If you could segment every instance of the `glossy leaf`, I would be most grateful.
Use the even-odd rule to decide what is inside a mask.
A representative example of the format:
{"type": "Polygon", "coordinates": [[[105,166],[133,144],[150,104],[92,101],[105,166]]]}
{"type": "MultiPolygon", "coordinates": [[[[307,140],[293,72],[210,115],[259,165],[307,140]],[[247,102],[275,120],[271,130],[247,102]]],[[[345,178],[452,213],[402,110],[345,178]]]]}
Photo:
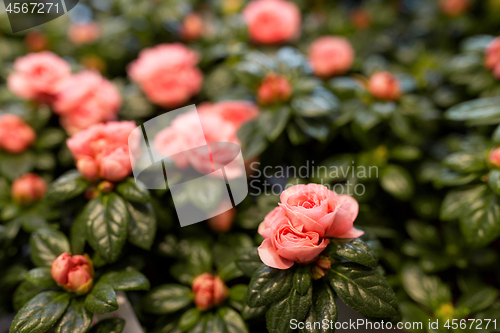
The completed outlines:
{"type": "Polygon", "coordinates": [[[73,298],[69,306],[63,316],[55,326],[55,333],[83,333],[87,332],[92,322],[92,313],[84,307],[84,300],[81,296],[80,298],[73,298]]]}
{"type": "Polygon", "coordinates": [[[132,178],[128,178],[116,185],[116,191],[125,199],[132,202],[143,203],[143,204],[148,203],[151,199],[149,192],[142,183],[138,183],[132,178]]]}
{"type": "Polygon", "coordinates": [[[110,318],[99,321],[95,326],[91,327],[90,333],[120,333],[122,332],[124,328],[126,323],[124,319],[118,318],[110,318]]]}
{"type": "Polygon", "coordinates": [[[171,284],[166,284],[154,288],[144,297],[143,301],[144,311],[155,314],[166,314],[175,312],[187,306],[192,302],[193,296],[190,288],[181,285],[171,284]]]}
{"type": "Polygon", "coordinates": [[[104,314],[109,313],[115,311],[119,308],[115,292],[112,286],[108,284],[104,283],[97,283],[92,289],[91,291],[85,298],[84,304],[86,309],[95,314],[104,314]]]}
{"type": "Polygon", "coordinates": [[[378,257],[376,253],[367,243],[357,237],[356,239],[332,239],[330,247],[331,254],[337,255],[354,262],[367,266],[376,266],[378,262],[378,257]]]}
{"type": "Polygon", "coordinates": [[[108,284],[112,286],[114,290],[128,291],[133,290],[149,290],[150,284],[147,278],[141,273],[132,269],[128,269],[130,270],[116,271],[109,272],[105,274],[99,279],[99,283],[104,283],[108,284]]]}
{"type": "Polygon", "coordinates": [[[251,307],[258,307],[267,305],[280,299],[289,292],[293,284],[293,272],[290,270],[281,270],[272,268],[265,265],[262,265],[254,274],[249,285],[248,305],[251,307]]]}
{"type": "Polygon", "coordinates": [[[56,203],[60,202],[67,201],[83,193],[89,186],[89,185],[86,181],[82,179],[81,174],[77,170],[73,170],[64,174],[60,177],[50,184],[44,197],[50,202],[56,203]]]}
{"type": "Polygon", "coordinates": [[[34,264],[41,267],[51,267],[53,261],[61,254],[65,252],[70,252],[70,248],[68,240],[64,234],[58,231],[50,229],[40,229],[31,234],[30,240],[31,254],[31,258],[34,264]]]}

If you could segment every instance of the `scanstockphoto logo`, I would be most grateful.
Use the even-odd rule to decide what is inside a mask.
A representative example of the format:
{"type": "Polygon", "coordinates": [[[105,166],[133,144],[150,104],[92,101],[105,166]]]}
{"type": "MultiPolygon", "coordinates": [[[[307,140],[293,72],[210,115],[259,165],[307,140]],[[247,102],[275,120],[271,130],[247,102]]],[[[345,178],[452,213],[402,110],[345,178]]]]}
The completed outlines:
{"type": "Polygon", "coordinates": [[[232,142],[207,142],[205,130],[209,126],[215,125],[199,114],[195,106],[191,105],[158,116],[146,122],[131,133],[129,137],[129,147],[135,180],[149,189],[170,190],[174,204],[181,226],[187,226],[210,218],[229,210],[240,203],[248,194],[245,166],[240,147],[232,142]]]}
{"type": "Polygon", "coordinates": [[[29,29],[48,22],[67,13],[79,3],[79,0],[3,0],[7,14],[13,33],[19,32],[24,30],[29,29]]]}

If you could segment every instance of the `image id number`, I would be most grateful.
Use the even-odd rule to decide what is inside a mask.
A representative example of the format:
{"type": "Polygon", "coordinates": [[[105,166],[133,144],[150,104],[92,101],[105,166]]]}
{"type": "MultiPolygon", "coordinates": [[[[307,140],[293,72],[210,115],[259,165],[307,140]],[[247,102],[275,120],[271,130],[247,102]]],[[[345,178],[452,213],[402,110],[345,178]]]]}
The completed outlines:
{"type": "Polygon", "coordinates": [[[40,14],[55,13],[59,13],[58,3],[40,3],[35,2],[31,3],[10,3],[6,9],[7,13],[23,13],[40,14]]]}

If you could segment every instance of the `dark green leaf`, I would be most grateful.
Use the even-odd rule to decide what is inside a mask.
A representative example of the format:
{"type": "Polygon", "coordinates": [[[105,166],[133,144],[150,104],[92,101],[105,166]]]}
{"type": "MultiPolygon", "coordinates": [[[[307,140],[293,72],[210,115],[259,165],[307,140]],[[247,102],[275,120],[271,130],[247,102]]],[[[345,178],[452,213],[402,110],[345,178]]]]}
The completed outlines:
{"type": "Polygon", "coordinates": [[[60,177],[50,184],[44,197],[50,202],[56,203],[60,202],[67,201],[83,193],[89,186],[87,182],[81,178],[81,174],[76,170],[73,170],[66,173],[60,177]]]}
{"type": "Polygon", "coordinates": [[[110,285],[116,290],[130,291],[131,290],[149,290],[150,284],[147,278],[141,273],[135,270],[131,269],[130,270],[118,271],[109,272],[105,274],[99,279],[99,283],[105,283],[110,285]]]}
{"type": "Polygon", "coordinates": [[[262,262],[258,254],[257,248],[254,248],[243,251],[238,258],[237,263],[238,267],[243,271],[245,275],[251,277],[258,268],[262,266],[262,262]]]}
{"type": "Polygon", "coordinates": [[[356,239],[332,239],[330,244],[331,254],[337,255],[354,262],[367,266],[376,266],[378,262],[378,257],[376,253],[367,243],[357,237],[356,239]]]}
{"type": "Polygon", "coordinates": [[[71,250],[73,255],[78,254],[83,254],[85,246],[86,238],[86,232],[87,224],[86,215],[82,214],[75,218],[71,227],[70,232],[70,238],[71,250]]]}
{"type": "Polygon", "coordinates": [[[305,320],[305,324],[310,323],[311,327],[300,330],[301,333],[333,333],[335,329],[334,323],[336,323],[338,316],[337,308],[335,300],[335,294],[328,284],[320,280],[319,282],[314,285],[313,289],[312,304],[305,320]],[[323,320],[327,320],[328,325],[314,326],[316,322],[323,324],[323,320]]]}
{"type": "Polygon", "coordinates": [[[30,149],[26,151],[18,154],[12,154],[0,152],[0,174],[9,180],[13,180],[20,177],[25,174],[31,171],[34,167],[36,156],[30,149]]]}
{"type": "Polygon", "coordinates": [[[28,281],[22,281],[15,291],[13,297],[13,306],[16,311],[20,309],[27,302],[35,296],[42,292],[46,290],[46,288],[36,285],[28,281]]]}
{"type": "Polygon", "coordinates": [[[243,156],[245,160],[249,160],[259,155],[264,151],[268,144],[265,133],[261,131],[258,124],[258,120],[252,120],[254,121],[249,121],[243,124],[238,131],[237,135],[242,145],[242,150],[243,156]]]}
{"type": "Polygon", "coordinates": [[[457,303],[457,308],[464,308],[469,310],[469,313],[475,313],[487,309],[497,298],[499,294],[498,290],[492,287],[485,286],[478,290],[474,290],[468,293],[462,295],[459,299],[457,303]]]}
{"type": "Polygon", "coordinates": [[[200,317],[200,312],[196,308],[192,308],[183,313],[179,320],[178,326],[182,331],[186,331],[190,329],[192,327],[199,321],[200,317]]]}
{"type": "Polygon", "coordinates": [[[498,124],[500,121],[500,98],[496,97],[490,98],[481,98],[461,103],[452,107],[445,112],[445,118],[454,121],[466,121],[468,125],[472,126],[475,125],[498,124]]]}
{"type": "Polygon", "coordinates": [[[417,265],[408,264],[403,269],[402,274],[403,286],[410,297],[415,301],[426,306],[431,309],[435,310],[442,304],[451,302],[451,291],[437,276],[428,276],[423,273],[417,265]]]}
{"type": "Polygon", "coordinates": [[[249,331],[243,319],[239,313],[228,307],[221,307],[217,312],[217,316],[219,316],[224,324],[225,328],[225,332],[230,333],[245,333],[249,331]]]}
{"type": "Polygon", "coordinates": [[[266,313],[266,322],[269,333],[284,333],[293,331],[290,324],[292,319],[294,319],[300,322],[305,318],[312,303],[312,288],[304,295],[300,295],[293,287],[284,298],[273,304],[266,313]]]}
{"type": "Polygon", "coordinates": [[[58,231],[50,229],[40,229],[31,234],[30,240],[31,254],[31,258],[34,264],[41,267],[51,267],[53,261],[61,254],[65,252],[70,252],[69,242],[64,234],[58,231]]]}
{"type": "Polygon", "coordinates": [[[187,306],[192,302],[193,296],[190,288],[184,286],[173,284],[164,284],[153,289],[144,297],[143,301],[144,311],[155,314],[166,314],[175,312],[187,306]]]}
{"type": "Polygon", "coordinates": [[[203,242],[191,242],[189,248],[187,258],[189,266],[189,271],[193,276],[197,276],[203,273],[211,271],[213,263],[212,253],[208,245],[203,242]]]}
{"type": "MultiPolygon", "coordinates": [[[[422,328],[427,327],[430,319],[432,319],[431,316],[416,304],[411,302],[403,302],[399,303],[404,323],[412,323],[413,328],[415,323],[422,323],[422,328]]],[[[422,330],[416,330],[416,332],[428,332],[424,329],[422,330]]]]}
{"type": "Polygon", "coordinates": [[[14,320],[10,328],[10,333],[39,333],[47,331],[51,327],[52,327],[63,314],[68,306],[70,301],[70,294],[63,292],[47,291],[39,294],[26,303],[19,311],[14,320]]]}
{"type": "Polygon", "coordinates": [[[443,165],[455,172],[464,173],[476,172],[481,171],[487,168],[485,156],[482,154],[474,154],[462,152],[459,152],[448,155],[443,161],[443,165]]]}
{"type": "Polygon", "coordinates": [[[116,186],[116,191],[125,199],[132,202],[142,203],[146,203],[150,202],[151,198],[149,192],[141,182],[137,181],[137,182],[132,178],[127,178],[116,186]]]}
{"type": "Polygon", "coordinates": [[[395,197],[402,200],[406,200],[410,199],[413,194],[414,189],[414,185],[413,180],[411,176],[407,170],[402,167],[395,165],[389,165],[384,169],[382,173],[380,182],[383,189],[395,197]]]}
{"type": "Polygon", "coordinates": [[[92,313],[84,307],[84,301],[83,296],[79,298],[73,298],[69,306],[64,314],[55,327],[55,333],[83,333],[87,332],[92,322],[92,313]]]}
{"type": "Polygon", "coordinates": [[[500,195],[500,170],[491,170],[488,175],[488,185],[489,187],[495,194],[500,195]]]}
{"type": "Polygon", "coordinates": [[[307,293],[311,285],[312,280],[311,273],[311,267],[309,266],[299,266],[296,270],[293,279],[293,285],[294,287],[300,295],[303,295],[307,293]]]}
{"type": "Polygon", "coordinates": [[[438,229],[431,225],[419,222],[413,220],[406,223],[406,229],[411,238],[416,242],[420,244],[424,244],[435,246],[440,246],[441,242],[438,229]]]}
{"type": "Polygon", "coordinates": [[[122,332],[124,328],[126,323],[124,319],[118,318],[110,318],[99,321],[96,325],[91,328],[90,333],[120,333],[122,332]]]}
{"type": "Polygon", "coordinates": [[[95,314],[104,314],[109,313],[115,311],[119,308],[115,292],[112,286],[108,284],[104,283],[97,283],[92,289],[90,293],[86,296],[84,304],[86,309],[95,314]]]}
{"type": "Polygon", "coordinates": [[[249,285],[249,294],[247,303],[251,307],[258,307],[267,305],[280,299],[289,292],[293,284],[293,274],[292,270],[281,270],[272,268],[265,265],[262,265],[254,274],[249,285]]]}
{"type": "Polygon", "coordinates": [[[145,204],[129,202],[126,202],[128,213],[129,211],[129,234],[128,236],[129,242],[135,245],[146,250],[150,249],[153,243],[156,232],[156,218],[155,213],[151,204],[145,204]]]}
{"type": "Polygon", "coordinates": [[[289,118],[290,114],[290,108],[287,106],[282,106],[278,108],[262,110],[261,114],[259,115],[258,122],[262,130],[262,132],[266,134],[268,139],[272,142],[276,140],[285,128],[289,118]]]}
{"type": "Polygon", "coordinates": [[[41,287],[48,288],[52,288],[57,286],[51,275],[51,268],[47,267],[38,267],[40,268],[35,268],[29,271],[26,275],[25,279],[30,282],[41,287]]]}

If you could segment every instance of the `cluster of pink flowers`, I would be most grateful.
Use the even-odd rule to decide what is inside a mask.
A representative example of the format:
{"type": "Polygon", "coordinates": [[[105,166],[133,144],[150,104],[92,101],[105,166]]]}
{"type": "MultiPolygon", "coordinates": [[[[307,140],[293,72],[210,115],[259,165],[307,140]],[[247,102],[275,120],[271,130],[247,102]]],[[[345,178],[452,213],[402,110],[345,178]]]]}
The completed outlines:
{"type": "Polygon", "coordinates": [[[83,131],[79,132],[67,140],[67,145],[75,159],[77,168],[84,177],[90,180],[104,179],[113,182],[120,181],[132,173],[132,166],[129,154],[128,142],[130,133],[137,127],[133,121],[123,121],[119,122],[109,122],[105,124],[96,124],[83,131]]]}
{"type": "Polygon", "coordinates": [[[314,74],[320,77],[328,77],[345,73],[350,69],[353,62],[355,53],[349,41],[345,38],[330,36],[325,36],[314,41],[311,46],[309,52],[309,60],[313,68],[314,74]]]}
{"type": "Polygon", "coordinates": [[[25,205],[41,200],[44,196],[48,186],[44,179],[36,174],[32,173],[28,173],[21,177],[14,180],[11,190],[12,198],[17,202],[21,204],[25,205]]]}
{"type": "Polygon", "coordinates": [[[23,119],[18,116],[11,114],[0,115],[0,149],[10,153],[21,153],[31,146],[36,141],[36,135],[34,130],[30,126],[25,123],[23,119]]]}
{"type": "Polygon", "coordinates": [[[222,304],[226,299],[228,295],[228,289],[224,282],[217,276],[212,275],[208,273],[203,273],[205,274],[200,275],[194,279],[192,288],[194,295],[194,301],[196,306],[200,311],[204,311],[209,309],[214,306],[222,304]]]}
{"type": "Polygon", "coordinates": [[[269,213],[259,227],[258,231],[265,239],[258,249],[259,255],[263,263],[273,268],[282,269],[290,268],[295,263],[307,264],[315,261],[329,243],[329,238],[357,238],[365,233],[352,226],[357,216],[359,207],[357,201],[349,195],[338,195],[323,185],[313,184],[306,185],[295,185],[281,193],[279,206],[269,213]]]}
{"type": "Polygon", "coordinates": [[[139,58],[130,64],[128,70],[128,74],[133,81],[139,84],[150,101],[161,106],[168,108],[174,108],[180,106],[186,102],[200,91],[203,80],[203,75],[200,69],[196,67],[199,60],[199,55],[194,51],[179,43],[161,44],[144,50],[139,54],[139,58]]]}
{"type": "Polygon", "coordinates": [[[22,98],[49,104],[53,107],[54,111],[61,116],[60,120],[63,127],[69,134],[73,134],[92,125],[106,121],[116,119],[121,103],[121,97],[115,86],[96,72],[85,71],[72,76],[70,68],[66,61],[49,51],[33,53],[17,59],[14,64],[14,72],[8,76],[8,87],[15,94],[22,98]]]}
{"type": "Polygon", "coordinates": [[[485,54],[485,67],[493,72],[493,74],[496,78],[500,80],[500,37],[498,37],[491,42],[490,43],[486,49],[485,54]]]}
{"type": "Polygon", "coordinates": [[[92,287],[94,271],[92,262],[87,254],[81,255],[76,255],[72,256],[68,253],[62,253],[52,262],[51,273],[52,277],[57,284],[65,289],[65,290],[79,294],[85,294],[89,292],[92,287]]]}
{"type": "Polygon", "coordinates": [[[254,0],[247,5],[242,14],[248,26],[248,31],[252,41],[259,44],[272,44],[283,43],[300,37],[301,21],[301,16],[299,8],[293,2],[282,0],[254,0]]]}
{"type": "MultiPolygon", "coordinates": [[[[211,147],[210,154],[208,155],[199,150],[189,148],[196,147],[201,147],[211,143],[233,143],[240,144],[236,133],[243,123],[257,117],[258,115],[258,109],[254,104],[243,101],[225,101],[212,104],[207,103],[200,105],[197,112],[188,112],[181,115],[174,119],[170,126],[160,131],[154,138],[154,148],[161,154],[165,156],[172,156],[178,168],[186,168],[190,165],[195,169],[202,173],[208,173],[212,172],[213,156],[223,156],[229,150],[233,149],[235,145],[230,145],[218,144],[211,147]],[[200,121],[202,127],[203,133],[199,133],[198,128],[200,121]],[[186,152],[181,154],[178,152],[186,152]]],[[[228,177],[240,175],[230,175],[232,170],[227,170],[228,177]]],[[[239,172],[242,170],[233,170],[239,172]]]]}
{"type": "Polygon", "coordinates": [[[370,93],[375,97],[381,99],[395,101],[399,99],[401,94],[401,87],[399,82],[397,78],[389,72],[378,72],[373,75],[370,79],[368,88],[370,93]]]}

